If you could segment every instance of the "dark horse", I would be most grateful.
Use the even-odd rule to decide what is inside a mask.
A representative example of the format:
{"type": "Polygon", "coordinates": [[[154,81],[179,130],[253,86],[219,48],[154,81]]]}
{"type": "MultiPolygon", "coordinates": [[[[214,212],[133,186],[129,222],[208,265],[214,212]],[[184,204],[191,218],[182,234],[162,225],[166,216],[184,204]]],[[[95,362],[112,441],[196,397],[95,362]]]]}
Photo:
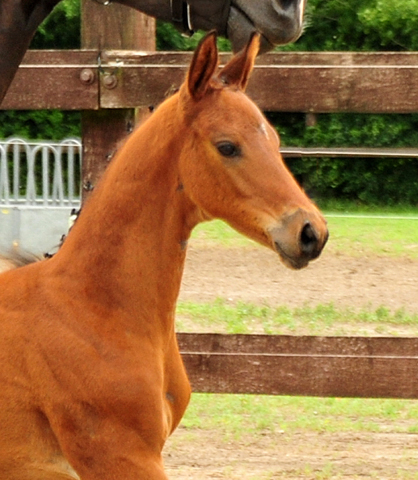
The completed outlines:
{"type": "MultiPolygon", "coordinates": [[[[117,0],[96,0],[105,4],[111,1],[126,5],[162,20],[171,22],[185,32],[195,29],[217,30],[219,34],[230,38],[235,51],[241,49],[246,43],[251,33],[256,30],[261,34],[261,51],[266,51],[277,45],[288,43],[297,39],[301,33],[306,0],[186,0],[117,0]]],[[[0,0],[0,103],[3,98],[27,49],[36,30],[41,23],[61,0],[0,0]]]]}

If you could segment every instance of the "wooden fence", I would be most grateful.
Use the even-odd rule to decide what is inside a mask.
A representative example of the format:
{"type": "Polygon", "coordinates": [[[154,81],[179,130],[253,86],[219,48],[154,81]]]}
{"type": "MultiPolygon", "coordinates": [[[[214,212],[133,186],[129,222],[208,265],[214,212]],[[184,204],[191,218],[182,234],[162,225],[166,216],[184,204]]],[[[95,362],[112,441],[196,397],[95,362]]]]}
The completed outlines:
{"type": "MultiPolygon", "coordinates": [[[[418,112],[418,53],[270,53],[259,58],[247,92],[264,111],[307,112],[409,113],[418,112]]],[[[50,108],[76,110],[121,109],[157,105],[182,82],[191,57],[190,53],[162,52],[145,54],[144,52],[105,50],[85,50],[81,51],[28,51],[15,79],[2,104],[2,109],[35,109],[50,108]]]]}
{"type": "MultiPolygon", "coordinates": [[[[373,113],[418,113],[418,53],[323,53],[269,53],[258,60],[248,92],[261,109],[267,111],[304,112],[308,114],[340,112],[373,113]]],[[[113,111],[112,126],[119,123],[118,116],[127,109],[156,106],[181,83],[191,58],[191,53],[168,52],[148,53],[125,50],[84,50],[80,51],[29,51],[2,105],[2,109],[28,109],[53,108],[65,110],[104,111],[113,111]]],[[[287,157],[303,156],[354,157],[399,157],[418,158],[418,148],[283,148],[283,154],[287,157]]],[[[96,162],[89,162],[84,185],[92,184],[92,163],[99,163],[97,177],[101,174],[102,159],[99,154],[96,162]]],[[[108,116],[102,123],[91,147],[96,149],[100,143],[101,131],[109,122],[108,116]]],[[[125,133],[126,120],[122,113],[122,127],[118,128],[117,138],[125,133]]],[[[228,54],[223,54],[223,61],[227,60],[228,54]]]]}
{"type": "MultiPolygon", "coordinates": [[[[178,334],[179,342],[194,391],[226,393],[250,393],[331,396],[418,398],[418,338],[306,337],[288,336],[191,334],[178,334]]],[[[191,57],[189,53],[147,53],[134,51],[130,42],[123,42],[117,47],[125,50],[115,50],[101,43],[102,48],[91,48],[93,32],[91,28],[85,35],[84,51],[29,51],[1,107],[5,109],[52,109],[83,110],[84,155],[83,184],[86,192],[94,186],[116,143],[132,129],[132,108],[155,106],[180,85],[191,57]]],[[[248,93],[263,110],[316,113],[323,112],[407,113],[418,112],[418,53],[271,53],[258,60],[248,93]]],[[[362,151],[360,155],[418,156],[417,149],[390,151],[362,151]]],[[[336,150],[328,154],[334,156],[356,154],[356,151],[336,150]]],[[[299,149],[289,149],[289,156],[307,153],[299,149]]],[[[111,15],[119,26],[123,24],[114,11],[111,15]]],[[[94,22],[93,28],[100,30],[102,23],[94,22]]],[[[101,8],[90,1],[89,9],[101,8]]],[[[114,28],[105,23],[106,30],[114,28]]]]}

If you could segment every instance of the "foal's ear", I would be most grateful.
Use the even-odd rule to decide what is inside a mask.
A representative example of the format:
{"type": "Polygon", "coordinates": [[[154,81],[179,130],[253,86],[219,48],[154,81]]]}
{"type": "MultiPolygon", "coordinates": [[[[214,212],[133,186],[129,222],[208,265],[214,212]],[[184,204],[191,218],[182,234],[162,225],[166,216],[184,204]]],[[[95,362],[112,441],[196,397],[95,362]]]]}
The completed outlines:
{"type": "Polygon", "coordinates": [[[187,84],[190,95],[196,100],[200,100],[205,94],[209,86],[212,77],[218,65],[218,54],[216,42],[216,32],[212,31],[203,38],[199,44],[194,54],[187,76],[187,84]]]}
{"type": "Polygon", "coordinates": [[[254,32],[251,36],[245,48],[231,59],[221,71],[219,77],[224,84],[237,86],[241,90],[245,90],[254,65],[255,59],[258,53],[260,45],[260,33],[254,32]]]}

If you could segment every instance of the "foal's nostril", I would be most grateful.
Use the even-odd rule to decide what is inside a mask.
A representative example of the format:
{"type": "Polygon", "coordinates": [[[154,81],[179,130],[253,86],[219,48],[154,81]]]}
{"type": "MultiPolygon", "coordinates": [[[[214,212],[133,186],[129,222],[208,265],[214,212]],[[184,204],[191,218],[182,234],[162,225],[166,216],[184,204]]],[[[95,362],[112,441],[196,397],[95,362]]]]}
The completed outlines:
{"type": "Polygon", "coordinates": [[[300,245],[303,252],[308,255],[313,253],[316,249],[318,242],[318,238],[316,233],[311,224],[307,222],[302,229],[300,237],[300,245]]]}

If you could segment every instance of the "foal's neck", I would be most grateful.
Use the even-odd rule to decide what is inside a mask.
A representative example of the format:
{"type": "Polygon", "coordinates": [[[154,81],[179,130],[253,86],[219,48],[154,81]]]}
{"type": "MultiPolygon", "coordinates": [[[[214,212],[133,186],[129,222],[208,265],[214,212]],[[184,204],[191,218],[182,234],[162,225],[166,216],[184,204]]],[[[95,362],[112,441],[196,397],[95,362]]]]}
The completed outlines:
{"type": "Polygon", "coordinates": [[[182,189],[178,166],[181,144],[178,140],[184,135],[175,119],[176,100],[167,103],[136,131],[132,134],[109,167],[97,189],[87,203],[62,248],[53,260],[66,271],[72,274],[88,293],[89,299],[94,299],[107,308],[129,311],[136,316],[162,317],[173,314],[180,287],[186,251],[186,246],[191,230],[198,220],[196,208],[186,196],[182,189]]]}

